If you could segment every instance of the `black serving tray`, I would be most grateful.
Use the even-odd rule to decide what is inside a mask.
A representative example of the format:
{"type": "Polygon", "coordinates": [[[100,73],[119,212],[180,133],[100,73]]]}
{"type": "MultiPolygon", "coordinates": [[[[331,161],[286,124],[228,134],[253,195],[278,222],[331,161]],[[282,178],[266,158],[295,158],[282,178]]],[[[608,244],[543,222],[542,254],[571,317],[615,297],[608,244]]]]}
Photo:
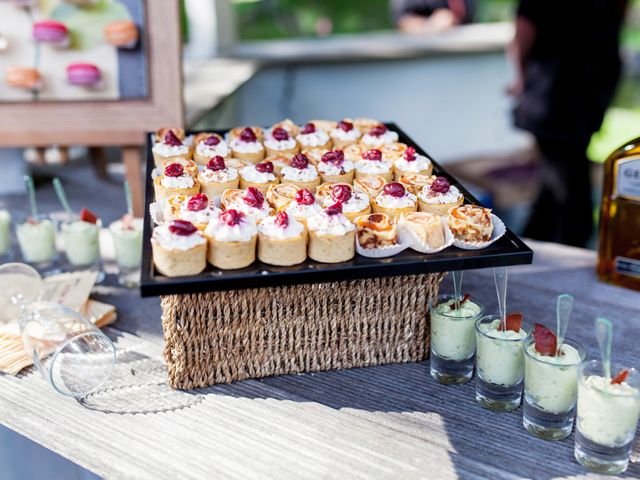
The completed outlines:
{"type": "MultiPolygon", "coordinates": [[[[532,263],[533,253],[509,228],[504,236],[483,250],[463,250],[453,246],[434,254],[424,254],[408,249],[395,256],[381,259],[366,258],[357,254],[351,261],[337,264],[328,264],[316,262],[310,259],[299,265],[290,267],[273,267],[257,261],[247,268],[236,270],[220,270],[210,265],[201,274],[183,277],[166,277],[156,272],[152,262],[151,235],[153,225],[149,212],[149,206],[154,200],[154,191],[150,173],[155,166],[151,151],[152,134],[147,135],[147,166],[142,269],[140,290],[142,297],[175,294],[198,293],[210,291],[254,288],[296,284],[306,284],[333,281],[404,275],[505,266],[532,263]]],[[[433,165],[434,174],[446,176],[463,193],[466,203],[479,203],[473,196],[438,164],[434,160],[433,165]]],[[[399,134],[399,141],[415,147],[418,153],[431,157],[393,123],[386,123],[388,127],[399,134]]]]}

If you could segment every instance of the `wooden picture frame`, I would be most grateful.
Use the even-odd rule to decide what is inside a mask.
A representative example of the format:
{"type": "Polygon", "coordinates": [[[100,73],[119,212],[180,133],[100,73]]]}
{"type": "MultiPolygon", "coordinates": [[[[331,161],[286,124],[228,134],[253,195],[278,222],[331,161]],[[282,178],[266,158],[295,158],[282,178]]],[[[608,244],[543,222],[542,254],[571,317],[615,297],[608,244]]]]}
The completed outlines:
{"type": "Polygon", "coordinates": [[[146,133],[167,126],[182,127],[184,122],[184,108],[182,94],[182,46],[179,17],[179,0],[145,0],[145,24],[147,51],[149,94],[147,98],[134,100],[49,102],[0,102],[0,147],[32,147],[85,145],[90,146],[123,146],[123,158],[134,199],[136,214],[142,214],[142,187],[140,147],[145,144],[146,133]]]}

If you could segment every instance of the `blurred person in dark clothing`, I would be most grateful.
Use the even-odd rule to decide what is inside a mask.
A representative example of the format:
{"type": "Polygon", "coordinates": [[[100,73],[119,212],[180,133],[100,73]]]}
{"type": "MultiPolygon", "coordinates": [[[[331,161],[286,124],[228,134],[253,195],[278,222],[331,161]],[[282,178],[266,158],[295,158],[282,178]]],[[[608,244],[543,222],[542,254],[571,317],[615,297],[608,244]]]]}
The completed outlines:
{"type": "Polygon", "coordinates": [[[475,11],[475,0],[391,0],[392,15],[398,29],[406,33],[421,34],[443,31],[457,25],[471,22],[475,11]]]}
{"type": "Polygon", "coordinates": [[[517,12],[515,35],[509,51],[516,65],[516,77],[508,92],[517,98],[514,114],[515,125],[534,134],[541,158],[541,180],[540,191],[524,233],[527,237],[585,247],[593,231],[593,211],[589,164],[586,152],[592,134],[600,128],[606,110],[612,99],[620,74],[619,36],[628,0],[583,0],[576,2],[549,0],[520,0],[517,12]]]}

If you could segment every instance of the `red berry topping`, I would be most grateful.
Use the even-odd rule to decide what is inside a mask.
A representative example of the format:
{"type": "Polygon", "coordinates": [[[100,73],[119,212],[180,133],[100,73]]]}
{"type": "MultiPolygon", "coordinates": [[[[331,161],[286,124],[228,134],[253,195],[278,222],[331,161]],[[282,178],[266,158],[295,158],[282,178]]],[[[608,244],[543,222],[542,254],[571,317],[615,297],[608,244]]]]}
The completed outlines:
{"type": "Polygon", "coordinates": [[[208,197],[204,194],[197,194],[189,199],[187,203],[187,210],[195,212],[195,211],[199,211],[203,210],[208,207],[209,203],[208,197]]]}
{"type": "Polygon", "coordinates": [[[257,138],[255,132],[249,127],[245,127],[241,132],[239,137],[242,142],[251,143],[256,142],[257,138]]]}
{"type": "Polygon", "coordinates": [[[262,208],[264,201],[264,197],[261,191],[255,187],[248,187],[246,192],[244,196],[242,197],[245,203],[250,206],[256,208],[262,208]]]}
{"type": "Polygon", "coordinates": [[[629,375],[629,370],[623,369],[615,376],[611,379],[611,384],[621,384],[626,380],[629,375]]]}
{"type": "Polygon", "coordinates": [[[335,202],[345,203],[343,202],[348,202],[352,195],[352,192],[350,187],[346,185],[336,185],[332,188],[331,197],[335,202]]]}
{"type": "Polygon", "coordinates": [[[226,165],[222,156],[217,155],[210,159],[210,160],[207,165],[207,168],[213,171],[220,171],[225,169],[226,165]]]}
{"type": "Polygon", "coordinates": [[[286,212],[282,211],[276,215],[274,223],[275,223],[278,227],[285,228],[289,225],[289,218],[286,212]]]}
{"type": "Polygon", "coordinates": [[[179,146],[183,145],[182,141],[178,138],[172,130],[168,130],[165,134],[163,141],[163,143],[172,146],[179,146]]]}
{"type": "Polygon", "coordinates": [[[354,126],[353,123],[343,120],[338,123],[337,127],[341,130],[345,132],[349,132],[349,131],[353,130],[354,126]]]}
{"type": "Polygon", "coordinates": [[[291,159],[290,164],[291,167],[302,170],[307,168],[308,164],[309,166],[309,161],[306,155],[299,153],[301,154],[297,154],[291,159]]]}
{"type": "Polygon", "coordinates": [[[168,177],[177,177],[182,176],[184,172],[184,168],[181,164],[177,163],[171,163],[165,168],[164,175],[168,177]]]}
{"type": "Polygon", "coordinates": [[[362,154],[362,158],[366,160],[377,161],[382,161],[382,153],[380,150],[376,149],[370,149],[362,154]]]}
{"type": "Polygon", "coordinates": [[[449,191],[451,186],[447,178],[443,177],[436,177],[430,186],[430,190],[437,193],[445,194],[449,191]]]}
{"type": "Polygon", "coordinates": [[[269,161],[265,162],[262,162],[255,165],[255,168],[258,172],[263,173],[273,173],[274,169],[273,163],[269,161]]]}
{"type": "Polygon", "coordinates": [[[333,150],[335,151],[330,151],[322,155],[321,160],[322,162],[331,164],[339,167],[343,165],[345,159],[344,154],[342,150],[333,150]]]}
{"type": "Polygon", "coordinates": [[[97,215],[85,208],[83,208],[80,213],[80,220],[84,222],[95,224],[97,223],[98,219],[97,215]]]}
{"type": "Polygon", "coordinates": [[[332,216],[337,215],[342,213],[343,207],[341,202],[338,202],[325,209],[326,214],[330,216],[332,216]]]}
{"type": "Polygon", "coordinates": [[[316,132],[316,128],[314,124],[312,123],[307,123],[304,127],[301,132],[303,134],[310,134],[316,132]]]}
{"type": "Polygon", "coordinates": [[[383,135],[387,132],[387,127],[383,124],[378,124],[369,131],[369,135],[376,137],[379,137],[383,135]]]}
{"type": "MultiPolygon", "coordinates": [[[[523,313],[508,313],[506,316],[506,330],[510,330],[512,331],[519,332],[523,321],[523,313]]],[[[504,326],[502,322],[501,322],[498,328],[499,331],[504,331],[504,326]]]]}
{"type": "Polygon", "coordinates": [[[400,183],[394,182],[386,184],[383,188],[384,194],[388,195],[393,197],[400,198],[404,196],[406,191],[404,186],[400,183]]]}
{"type": "Polygon", "coordinates": [[[204,144],[208,146],[215,146],[221,143],[221,139],[214,135],[210,135],[207,139],[204,140],[204,144]]]}
{"type": "Polygon", "coordinates": [[[404,152],[403,156],[406,161],[415,161],[416,159],[416,152],[415,148],[411,147],[407,147],[405,151],[404,152]]]}
{"type": "MultiPolygon", "coordinates": [[[[462,298],[458,303],[458,307],[462,307],[463,304],[471,298],[471,295],[469,294],[464,294],[462,298]]],[[[450,308],[454,310],[456,309],[456,304],[455,302],[451,304],[450,308]]]]}
{"type": "Polygon", "coordinates": [[[244,216],[244,214],[234,209],[230,209],[225,211],[219,215],[220,220],[221,220],[227,225],[231,227],[238,225],[244,216]]]}
{"type": "Polygon", "coordinates": [[[276,140],[280,141],[284,141],[289,139],[289,134],[284,128],[278,127],[272,130],[272,137],[276,140]]]}
{"type": "Polygon", "coordinates": [[[315,203],[315,197],[310,191],[305,189],[297,190],[295,197],[296,202],[301,205],[311,205],[315,203]]]}
{"type": "Polygon", "coordinates": [[[556,356],[557,350],[557,338],[554,332],[541,324],[537,323],[534,326],[533,336],[534,338],[535,350],[542,355],[547,356],[556,356]]]}
{"type": "Polygon", "coordinates": [[[187,236],[191,235],[197,231],[197,229],[191,222],[182,220],[174,220],[169,226],[168,228],[171,233],[182,236],[187,236]]]}

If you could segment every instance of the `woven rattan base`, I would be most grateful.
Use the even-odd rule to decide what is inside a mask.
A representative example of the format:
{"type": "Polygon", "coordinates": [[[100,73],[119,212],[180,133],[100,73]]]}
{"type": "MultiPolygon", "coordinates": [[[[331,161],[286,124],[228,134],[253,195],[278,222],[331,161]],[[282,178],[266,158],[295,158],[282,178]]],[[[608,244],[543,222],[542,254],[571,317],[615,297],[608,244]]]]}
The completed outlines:
{"type": "Polygon", "coordinates": [[[382,364],[419,361],[427,358],[429,334],[428,300],[437,295],[442,274],[418,275],[267,288],[165,296],[161,299],[166,361],[170,386],[179,389],[189,389],[253,378],[275,375],[369,366],[382,364]]]}

